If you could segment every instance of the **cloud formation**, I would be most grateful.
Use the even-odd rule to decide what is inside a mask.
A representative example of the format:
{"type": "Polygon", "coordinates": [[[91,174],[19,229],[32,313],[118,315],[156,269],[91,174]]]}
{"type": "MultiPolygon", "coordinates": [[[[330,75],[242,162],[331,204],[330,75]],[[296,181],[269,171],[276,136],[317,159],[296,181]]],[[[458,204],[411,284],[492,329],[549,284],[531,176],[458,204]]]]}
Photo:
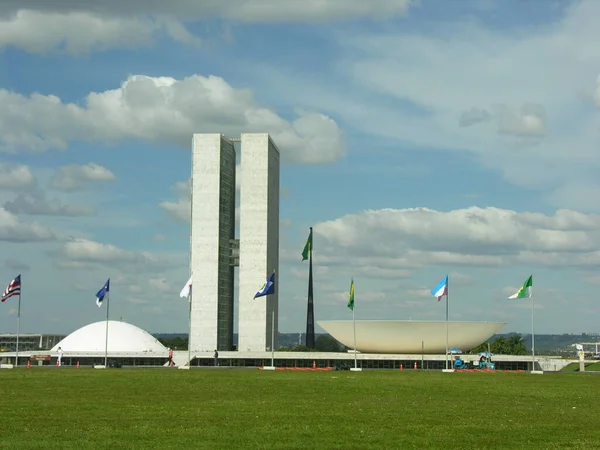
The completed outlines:
{"type": "Polygon", "coordinates": [[[24,243],[25,242],[35,242],[55,240],[56,236],[50,229],[40,224],[33,222],[29,223],[21,221],[17,216],[4,208],[0,208],[0,241],[24,243]]]}
{"type": "Polygon", "coordinates": [[[598,68],[594,62],[600,59],[600,49],[586,44],[600,39],[600,29],[588,19],[600,15],[600,3],[596,1],[579,1],[562,10],[564,16],[542,26],[525,26],[509,33],[463,18],[455,22],[435,22],[435,32],[425,33],[403,28],[385,29],[342,30],[335,32],[339,49],[335,56],[335,73],[329,75],[327,85],[320,79],[318,85],[307,86],[304,78],[295,80],[293,71],[280,78],[281,86],[295,101],[328,111],[355,130],[399,143],[399,152],[430,150],[466,154],[484,168],[501,173],[510,184],[544,192],[548,203],[560,208],[573,208],[584,205],[586,210],[600,211],[595,196],[582,189],[572,198],[554,193],[575,181],[591,187],[593,193],[598,186],[596,175],[600,169],[600,154],[597,147],[599,126],[589,106],[600,103],[597,84],[598,68]]]}
{"type": "Polygon", "coordinates": [[[49,187],[55,189],[65,191],[73,191],[82,189],[90,182],[108,182],[116,180],[116,176],[108,169],[100,165],[94,163],[90,163],[86,165],[69,165],[58,169],[49,182],[49,187]]]}
{"type": "Polygon", "coordinates": [[[72,103],[63,103],[57,96],[34,94],[27,96],[0,89],[0,103],[5,106],[0,113],[0,147],[12,152],[22,148],[37,151],[52,149],[66,149],[71,141],[117,142],[132,139],[189,147],[192,132],[218,132],[234,137],[243,132],[269,132],[282,151],[283,160],[299,163],[329,163],[341,159],[345,154],[341,130],[333,119],[315,112],[298,111],[295,120],[289,122],[259,103],[250,90],[235,88],[219,77],[195,75],[179,80],[173,78],[136,75],[128,78],[119,88],[98,93],[90,93],[82,106],[72,103]]]}
{"type": "Polygon", "coordinates": [[[329,0],[325,2],[283,2],[275,0],[258,1],[246,0],[232,0],[225,2],[206,2],[190,0],[174,0],[167,3],[132,0],[125,2],[110,0],[101,3],[89,1],[67,2],[49,2],[34,0],[19,2],[8,0],[0,4],[0,47],[15,47],[32,53],[63,52],[74,55],[117,48],[132,49],[149,46],[162,33],[180,43],[200,45],[203,40],[188,31],[186,24],[209,19],[221,19],[234,22],[257,23],[301,22],[318,23],[336,22],[364,18],[378,20],[391,19],[403,16],[413,0],[329,0]]]}
{"type": "Polygon", "coordinates": [[[511,265],[591,268],[600,266],[600,215],[587,215],[573,211],[561,210],[550,216],[536,213],[523,213],[495,208],[471,208],[442,212],[425,208],[373,210],[345,216],[335,220],[320,223],[315,226],[315,232],[323,243],[319,253],[319,263],[327,266],[352,265],[358,267],[371,267],[383,270],[405,270],[431,265],[454,266],[492,266],[511,265]]]}
{"type": "Polygon", "coordinates": [[[161,272],[179,265],[183,266],[182,262],[187,261],[183,256],[174,258],[170,255],[166,254],[157,255],[153,253],[145,251],[133,251],[124,249],[112,244],[102,243],[88,239],[74,239],[63,244],[59,251],[60,263],[67,266],[71,265],[89,269],[91,265],[99,265],[113,268],[117,267],[126,271],[132,271],[133,274],[146,273],[161,272]]]}
{"type": "Polygon", "coordinates": [[[20,165],[0,164],[0,190],[6,190],[19,191],[28,190],[36,186],[37,182],[35,177],[27,165],[20,165]]]}
{"type": "Polygon", "coordinates": [[[54,216],[72,217],[87,216],[92,216],[97,213],[93,207],[86,205],[73,205],[64,203],[55,198],[48,198],[45,191],[37,190],[33,192],[25,194],[18,194],[14,200],[5,202],[4,209],[11,213],[21,215],[54,216]]]}

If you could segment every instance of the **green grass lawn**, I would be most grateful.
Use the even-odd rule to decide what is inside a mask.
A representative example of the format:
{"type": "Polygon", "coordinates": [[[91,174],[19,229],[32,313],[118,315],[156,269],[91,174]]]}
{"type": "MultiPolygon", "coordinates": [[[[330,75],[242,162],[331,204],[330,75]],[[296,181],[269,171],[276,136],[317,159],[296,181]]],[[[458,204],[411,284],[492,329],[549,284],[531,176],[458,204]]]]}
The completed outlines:
{"type": "MultiPolygon", "coordinates": [[[[600,362],[592,362],[586,361],[585,364],[585,371],[592,372],[596,372],[600,371],[600,362]]],[[[566,366],[561,370],[564,372],[578,372],[580,367],[580,363],[578,362],[573,362],[566,366]]]]}
{"type": "Polygon", "coordinates": [[[266,449],[357,449],[426,448],[463,449],[492,448],[589,449],[600,448],[598,376],[573,374],[456,373],[397,371],[333,372],[264,372],[256,370],[229,370],[107,369],[15,369],[0,371],[0,409],[1,413],[0,448],[20,449],[147,448],[266,449]]]}

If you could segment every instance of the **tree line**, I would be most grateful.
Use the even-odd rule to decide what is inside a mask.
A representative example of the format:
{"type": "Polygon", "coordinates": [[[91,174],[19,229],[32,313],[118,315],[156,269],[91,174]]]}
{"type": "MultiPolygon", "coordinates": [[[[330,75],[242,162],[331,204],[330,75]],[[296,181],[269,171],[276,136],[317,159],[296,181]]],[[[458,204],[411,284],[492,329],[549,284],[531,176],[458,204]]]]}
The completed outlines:
{"type": "Polygon", "coordinates": [[[523,355],[529,354],[522,336],[517,334],[509,337],[498,337],[492,341],[483,343],[469,352],[473,354],[489,351],[494,354],[523,355]]]}

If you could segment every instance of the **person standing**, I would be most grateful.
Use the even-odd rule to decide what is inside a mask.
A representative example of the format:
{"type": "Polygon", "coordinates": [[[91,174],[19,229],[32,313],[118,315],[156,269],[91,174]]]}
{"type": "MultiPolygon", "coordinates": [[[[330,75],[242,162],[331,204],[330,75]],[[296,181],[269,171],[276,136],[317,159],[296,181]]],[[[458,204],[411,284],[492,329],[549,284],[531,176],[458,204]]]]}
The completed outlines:
{"type": "Polygon", "coordinates": [[[57,351],[58,357],[57,362],[57,366],[61,366],[62,365],[62,361],[63,351],[61,347],[59,346],[57,351]]]}
{"type": "Polygon", "coordinates": [[[169,348],[169,354],[168,352],[169,358],[169,367],[173,367],[174,366],[173,357],[173,349],[171,348],[169,348]]]}
{"type": "Polygon", "coordinates": [[[214,355],[214,366],[217,367],[218,365],[218,359],[219,355],[217,350],[215,348],[214,355]]]}

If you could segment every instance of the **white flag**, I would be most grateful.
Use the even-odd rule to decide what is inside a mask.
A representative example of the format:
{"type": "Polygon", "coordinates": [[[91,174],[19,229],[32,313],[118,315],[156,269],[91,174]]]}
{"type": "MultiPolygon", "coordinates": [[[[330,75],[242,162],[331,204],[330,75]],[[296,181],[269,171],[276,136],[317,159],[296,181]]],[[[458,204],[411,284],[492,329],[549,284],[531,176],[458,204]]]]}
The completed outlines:
{"type": "Polygon", "coordinates": [[[190,296],[192,288],[192,277],[190,277],[190,278],[186,284],[183,288],[180,293],[180,297],[183,298],[187,298],[190,296]]]}

